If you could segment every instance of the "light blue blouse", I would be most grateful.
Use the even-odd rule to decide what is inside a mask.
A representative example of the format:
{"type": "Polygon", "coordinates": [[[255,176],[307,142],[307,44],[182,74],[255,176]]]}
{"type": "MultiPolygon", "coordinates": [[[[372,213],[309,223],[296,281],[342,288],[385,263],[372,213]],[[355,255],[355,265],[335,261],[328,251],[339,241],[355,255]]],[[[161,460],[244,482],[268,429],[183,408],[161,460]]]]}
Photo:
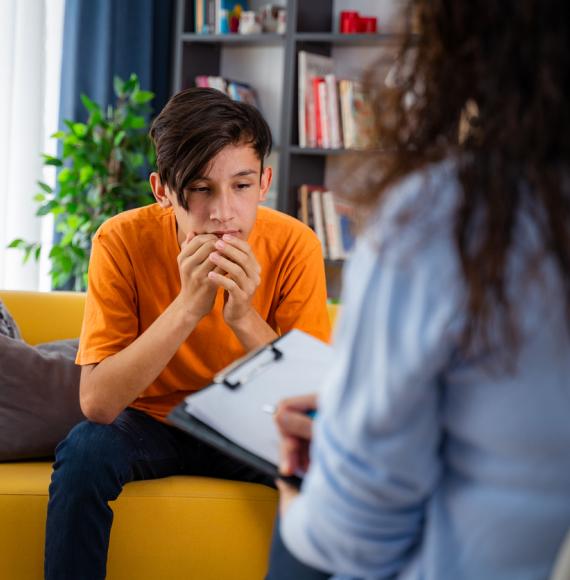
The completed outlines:
{"type": "Polygon", "coordinates": [[[458,355],[457,343],[465,321],[465,294],[453,237],[453,212],[459,193],[452,163],[446,163],[409,178],[394,190],[358,243],[344,276],[343,310],[335,339],[336,358],[322,393],[312,449],[312,464],[300,494],[281,524],[285,544],[301,560],[319,568],[336,572],[338,578],[394,578],[444,580],[539,580],[547,577],[570,520],[570,343],[560,278],[552,259],[541,255],[530,274],[521,266],[542,248],[532,208],[522,213],[516,228],[516,246],[509,264],[508,287],[515,304],[522,338],[518,355],[510,359],[511,371],[504,372],[505,351],[499,338],[491,350],[468,357],[458,355]]]}

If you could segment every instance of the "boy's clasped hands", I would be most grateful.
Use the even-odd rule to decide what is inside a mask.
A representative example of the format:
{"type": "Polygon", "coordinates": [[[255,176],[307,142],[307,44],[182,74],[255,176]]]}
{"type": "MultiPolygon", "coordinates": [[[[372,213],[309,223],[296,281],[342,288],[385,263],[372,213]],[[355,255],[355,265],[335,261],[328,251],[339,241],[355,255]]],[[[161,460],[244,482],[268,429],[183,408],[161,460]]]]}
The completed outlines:
{"type": "Polygon", "coordinates": [[[225,234],[220,237],[215,234],[196,234],[190,231],[182,244],[178,260],[182,288],[181,293],[197,317],[201,318],[210,312],[213,307],[217,290],[223,287],[225,300],[223,311],[225,321],[230,326],[244,318],[251,311],[251,301],[260,281],[261,269],[248,243],[235,235],[225,234]]]}

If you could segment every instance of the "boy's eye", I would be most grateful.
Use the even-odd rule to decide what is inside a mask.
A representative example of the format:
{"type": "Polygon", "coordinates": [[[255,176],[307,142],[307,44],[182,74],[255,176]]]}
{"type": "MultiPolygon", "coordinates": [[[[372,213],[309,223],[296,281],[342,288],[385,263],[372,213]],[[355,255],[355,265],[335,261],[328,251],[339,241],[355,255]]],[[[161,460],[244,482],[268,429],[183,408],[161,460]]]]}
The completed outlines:
{"type": "Polygon", "coordinates": [[[209,187],[204,186],[202,187],[193,187],[189,188],[190,193],[204,193],[209,192],[209,187]]]}
{"type": "Polygon", "coordinates": [[[247,189],[247,188],[251,187],[251,184],[247,183],[239,183],[238,185],[237,183],[237,188],[241,190],[247,189]]]}

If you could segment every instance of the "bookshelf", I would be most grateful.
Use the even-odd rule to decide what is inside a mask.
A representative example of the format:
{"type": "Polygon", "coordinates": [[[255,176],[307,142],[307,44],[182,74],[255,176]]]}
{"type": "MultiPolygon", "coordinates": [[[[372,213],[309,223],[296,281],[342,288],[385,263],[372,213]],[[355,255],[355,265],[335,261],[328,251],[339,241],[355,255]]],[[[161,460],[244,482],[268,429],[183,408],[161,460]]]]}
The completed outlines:
{"type": "MultiPolygon", "coordinates": [[[[348,151],[340,149],[303,148],[299,146],[298,115],[298,55],[300,50],[331,57],[354,77],[358,76],[357,70],[376,59],[379,48],[393,49],[398,44],[399,35],[387,28],[398,7],[398,0],[290,0],[272,1],[287,9],[287,27],[284,34],[273,33],[248,35],[230,34],[197,34],[194,30],[194,0],[178,0],[174,57],[174,91],[193,86],[195,77],[199,75],[222,76],[249,83],[256,88],[263,112],[273,132],[276,152],[269,161],[274,168],[274,188],[271,205],[291,215],[297,215],[299,187],[303,184],[325,184],[329,173],[348,151]],[[338,19],[340,10],[356,10],[378,17],[380,33],[342,34],[338,32],[338,19]]],[[[331,296],[337,295],[342,261],[329,261],[327,265],[327,275],[332,284],[331,296]]],[[[259,9],[266,1],[249,0],[250,9],[259,9]]]]}

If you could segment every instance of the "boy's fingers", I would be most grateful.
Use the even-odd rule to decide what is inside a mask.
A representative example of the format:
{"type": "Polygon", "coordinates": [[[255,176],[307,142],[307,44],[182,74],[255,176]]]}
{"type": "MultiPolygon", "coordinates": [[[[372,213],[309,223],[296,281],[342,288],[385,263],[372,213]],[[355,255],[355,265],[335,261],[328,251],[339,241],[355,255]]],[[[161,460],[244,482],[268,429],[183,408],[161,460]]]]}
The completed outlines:
{"type": "Polygon", "coordinates": [[[249,278],[255,279],[259,279],[261,269],[248,243],[237,238],[233,238],[235,241],[240,243],[240,246],[229,243],[224,238],[216,243],[216,249],[231,260],[240,266],[245,272],[249,278]]]}

